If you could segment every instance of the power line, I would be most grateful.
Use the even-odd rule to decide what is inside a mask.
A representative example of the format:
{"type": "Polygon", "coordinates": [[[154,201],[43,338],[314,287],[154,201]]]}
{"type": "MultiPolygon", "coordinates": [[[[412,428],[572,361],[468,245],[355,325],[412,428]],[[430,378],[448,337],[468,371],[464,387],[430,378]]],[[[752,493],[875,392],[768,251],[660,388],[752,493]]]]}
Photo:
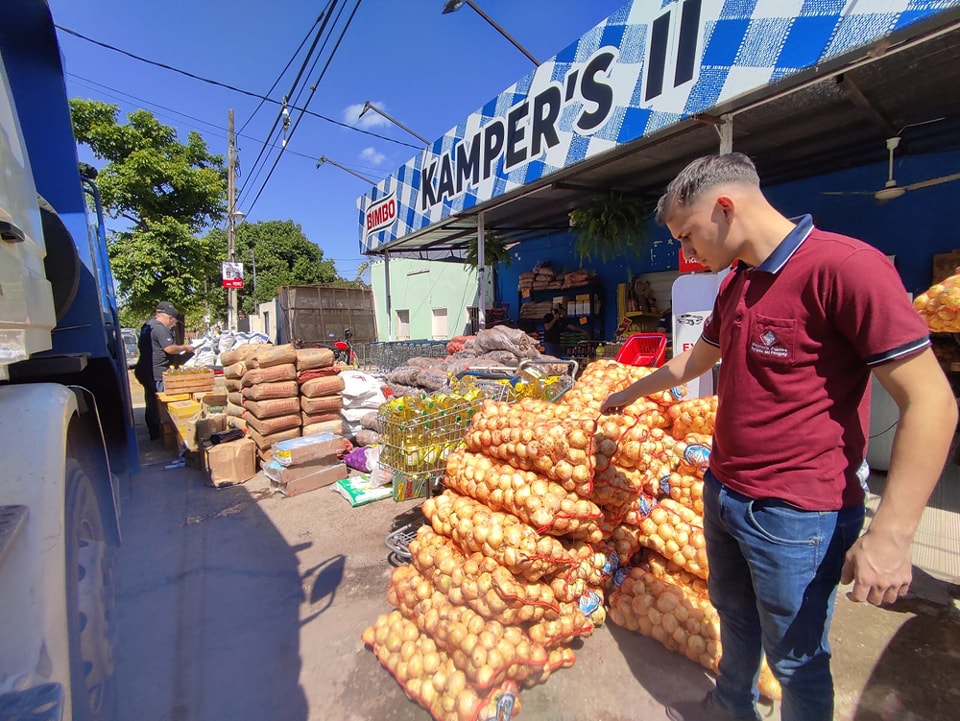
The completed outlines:
{"type": "Polygon", "coordinates": [[[330,12],[338,0],[331,0],[321,15],[323,19],[320,27],[317,31],[310,48],[299,69],[289,92],[284,96],[283,106],[275,119],[251,168],[250,178],[241,185],[238,194],[238,199],[243,197],[249,184],[255,184],[265,164],[261,166],[261,160],[267,151],[267,145],[273,136],[274,132],[282,121],[284,135],[289,121],[289,111],[287,107],[287,102],[299,83],[302,76],[325,30],[330,19],[330,12]]]}
{"type": "MultiPolygon", "coordinates": [[[[315,83],[311,86],[311,90],[310,94],[307,98],[305,105],[309,104],[337,51],[358,10],[362,0],[357,0],[355,5],[328,58],[315,83]]],[[[252,210],[267,184],[278,164],[283,154],[285,147],[282,147],[276,158],[272,167],[253,201],[248,207],[248,213],[252,210]]],[[[291,129],[287,141],[291,140],[303,117],[303,111],[291,129]]]]}
{"type": "MultiPolygon", "coordinates": [[[[322,20],[323,12],[317,18],[281,72],[266,93],[267,98],[275,90],[280,81],[287,71],[310,37],[314,27],[322,20]]],[[[257,113],[263,106],[265,99],[261,99],[257,106],[246,121],[243,124],[237,134],[239,136],[257,113]]]]}
{"type": "MultiPolygon", "coordinates": [[[[190,78],[277,105],[283,105],[283,102],[229,84],[203,77],[160,62],[151,60],[100,41],[91,38],[73,30],[57,24],[56,27],[63,32],[104,48],[127,56],[133,59],[183,75],[190,78]]],[[[315,117],[343,128],[417,150],[422,150],[421,146],[417,146],[350,125],[313,111],[304,108],[289,106],[293,109],[310,116],[315,117]]]]}
{"type": "MultiPolygon", "coordinates": [[[[113,98],[122,102],[133,100],[144,105],[154,107],[207,126],[221,132],[216,136],[227,139],[227,131],[225,127],[216,124],[196,117],[183,112],[126,92],[108,85],[69,72],[65,75],[89,85],[91,90],[95,90],[103,95],[113,98]],[[111,91],[122,97],[111,95],[111,91]]],[[[378,167],[347,163],[341,163],[349,167],[383,173],[385,169],[378,167]]],[[[296,151],[287,149],[288,153],[315,163],[318,157],[296,151]]],[[[261,139],[251,135],[242,135],[238,132],[236,136],[261,143],[261,139]]],[[[210,133],[211,131],[195,127],[190,129],[210,133]]],[[[278,149],[282,146],[271,144],[270,148],[278,149]]]]}

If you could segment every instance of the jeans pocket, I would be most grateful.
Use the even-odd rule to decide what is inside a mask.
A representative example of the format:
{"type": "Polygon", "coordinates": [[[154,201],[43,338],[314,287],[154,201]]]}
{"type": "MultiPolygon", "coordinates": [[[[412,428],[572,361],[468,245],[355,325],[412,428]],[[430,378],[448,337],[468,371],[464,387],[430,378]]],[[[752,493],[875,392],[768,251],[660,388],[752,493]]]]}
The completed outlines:
{"type": "Polygon", "coordinates": [[[801,510],[778,501],[766,500],[755,500],[750,502],[746,514],[748,523],[759,534],[772,543],[791,546],[817,546],[822,540],[821,513],[801,510]]]}

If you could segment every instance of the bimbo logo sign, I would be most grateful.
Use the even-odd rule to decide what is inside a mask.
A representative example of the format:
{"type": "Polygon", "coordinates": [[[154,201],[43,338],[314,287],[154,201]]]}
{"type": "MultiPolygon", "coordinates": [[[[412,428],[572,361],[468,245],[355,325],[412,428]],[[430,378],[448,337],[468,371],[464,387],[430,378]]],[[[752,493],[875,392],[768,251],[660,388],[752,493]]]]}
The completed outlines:
{"type": "Polygon", "coordinates": [[[397,214],[397,207],[395,193],[393,192],[387,196],[371,205],[366,211],[365,216],[365,231],[367,235],[383,229],[389,226],[396,220],[397,214]]]}

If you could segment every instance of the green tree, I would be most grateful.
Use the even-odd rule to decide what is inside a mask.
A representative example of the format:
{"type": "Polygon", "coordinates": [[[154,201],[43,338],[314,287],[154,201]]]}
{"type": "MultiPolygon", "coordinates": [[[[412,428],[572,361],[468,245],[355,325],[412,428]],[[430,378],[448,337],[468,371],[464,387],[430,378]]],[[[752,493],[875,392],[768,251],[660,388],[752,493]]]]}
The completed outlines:
{"type": "MultiPolygon", "coordinates": [[[[324,259],[322,250],[307,238],[300,225],[291,220],[281,221],[274,220],[240,224],[235,231],[235,259],[245,265],[244,288],[238,292],[238,305],[246,313],[253,313],[259,303],[271,300],[277,295],[277,288],[281,286],[323,284],[343,281],[338,275],[333,261],[324,259]],[[256,266],[256,287],[254,287],[253,270],[254,261],[256,266]]],[[[226,231],[218,228],[210,231],[204,240],[217,248],[220,257],[226,257],[227,240],[226,231]]],[[[220,274],[218,266],[213,282],[220,285],[220,274]]]]}
{"type": "Polygon", "coordinates": [[[87,145],[97,159],[105,161],[97,181],[105,211],[110,217],[128,220],[127,229],[111,231],[108,238],[111,265],[123,306],[124,323],[131,323],[151,316],[157,300],[168,299],[187,313],[188,324],[195,324],[211,301],[210,277],[219,275],[222,248],[208,238],[199,237],[203,230],[224,217],[226,179],[222,156],[210,154],[200,133],[191,132],[185,144],[177,140],[176,130],[160,123],[149,111],[139,110],[127,115],[127,124],[120,124],[118,106],[92,100],[74,99],[70,101],[74,132],[78,142],[87,145]]]}

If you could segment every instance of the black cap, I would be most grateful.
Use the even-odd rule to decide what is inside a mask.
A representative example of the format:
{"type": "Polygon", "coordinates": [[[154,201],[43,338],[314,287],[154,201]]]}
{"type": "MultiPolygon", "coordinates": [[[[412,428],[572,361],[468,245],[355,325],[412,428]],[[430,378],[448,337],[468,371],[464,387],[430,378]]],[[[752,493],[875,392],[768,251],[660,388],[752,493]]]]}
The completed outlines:
{"type": "Polygon", "coordinates": [[[175,318],[179,318],[179,313],[176,307],[171,303],[167,301],[162,301],[157,304],[156,311],[165,313],[175,318]]]}

